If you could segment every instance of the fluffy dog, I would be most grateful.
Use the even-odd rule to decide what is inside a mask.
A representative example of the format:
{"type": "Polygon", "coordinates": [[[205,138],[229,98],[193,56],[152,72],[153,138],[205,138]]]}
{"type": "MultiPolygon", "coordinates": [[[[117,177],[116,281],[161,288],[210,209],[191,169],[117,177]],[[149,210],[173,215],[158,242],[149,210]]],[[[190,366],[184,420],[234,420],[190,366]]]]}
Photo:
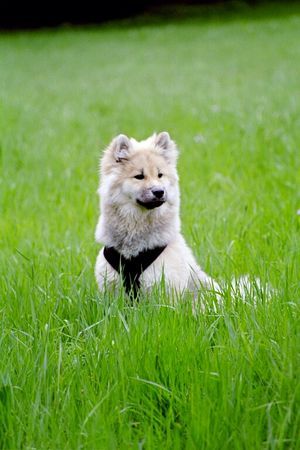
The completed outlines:
{"type": "Polygon", "coordinates": [[[191,291],[197,294],[200,287],[218,290],[218,285],[200,268],[180,231],[180,218],[179,214],[180,196],[176,165],[178,153],[177,146],[166,131],[139,142],[122,134],[114,138],[104,153],[101,162],[101,174],[99,191],[101,212],[95,233],[96,241],[104,245],[97,258],[95,270],[96,280],[101,291],[106,286],[119,284],[123,280],[128,293],[132,287],[135,293],[140,289],[149,289],[164,278],[166,286],[178,292],[191,291]]]}

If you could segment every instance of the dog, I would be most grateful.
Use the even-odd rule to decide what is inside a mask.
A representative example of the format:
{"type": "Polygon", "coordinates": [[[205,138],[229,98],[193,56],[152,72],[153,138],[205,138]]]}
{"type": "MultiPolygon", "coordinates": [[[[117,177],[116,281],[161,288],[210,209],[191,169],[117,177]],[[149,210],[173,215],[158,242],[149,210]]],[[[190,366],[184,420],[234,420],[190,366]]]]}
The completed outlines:
{"type": "Polygon", "coordinates": [[[122,134],[114,138],[104,152],[100,165],[100,186],[98,190],[100,197],[100,215],[95,234],[96,242],[104,244],[96,260],[95,275],[100,290],[123,283],[127,293],[136,297],[140,291],[148,290],[163,279],[168,289],[181,293],[187,291],[196,295],[201,287],[216,291],[220,288],[215,281],[203,271],[197,263],[180,230],[180,195],[177,168],[178,148],[167,131],[155,134],[145,140],[139,141],[122,134]]]}

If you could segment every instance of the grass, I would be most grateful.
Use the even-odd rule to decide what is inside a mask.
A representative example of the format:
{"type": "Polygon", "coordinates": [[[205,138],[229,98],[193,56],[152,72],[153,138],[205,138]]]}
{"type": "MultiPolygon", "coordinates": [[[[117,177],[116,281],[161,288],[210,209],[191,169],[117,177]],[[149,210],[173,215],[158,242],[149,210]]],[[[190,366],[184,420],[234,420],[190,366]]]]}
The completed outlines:
{"type": "Polygon", "coordinates": [[[1,261],[0,272],[0,447],[4,449],[160,449],[296,449],[300,446],[299,299],[300,248],[299,239],[300,96],[299,85],[300,55],[300,11],[297,5],[279,8],[271,5],[258,8],[252,16],[245,11],[224,17],[194,17],[152,24],[136,22],[100,27],[1,33],[0,40],[1,261]],[[180,167],[183,232],[202,266],[219,281],[246,273],[271,283],[276,290],[270,302],[259,292],[256,307],[251,293],[245,301],[225,295],[224,305],[195,316],[188,300],[173,308],[164,292],[156,291],[135,307],[129,307],[123,297],[110,299],[97,292],[93,271],[97,248],[93,235],[98,213],[98,160],[102,148],[120,131],[140,139],[166,128],[181,148],[180,167]]]}

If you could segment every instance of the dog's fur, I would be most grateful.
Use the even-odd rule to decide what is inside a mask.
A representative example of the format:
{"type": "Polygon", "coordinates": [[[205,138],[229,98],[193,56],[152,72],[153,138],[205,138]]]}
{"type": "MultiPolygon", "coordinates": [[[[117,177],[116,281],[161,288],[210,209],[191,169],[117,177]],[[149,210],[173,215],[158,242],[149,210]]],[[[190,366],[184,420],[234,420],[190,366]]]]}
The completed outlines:
{"type": "MultiPolygon", "coordinates": [[[[164,277],[165,282],[168,287],[180,292],[187,290],[197,293],[200,286],[218,290],[218,285],[199,267],[190,249],[187,245],[180,231],[179,205],[180,201],[178,178],[176,167],[178,152],[176,145],[167,132],[154,135],[140,142],[121,134],[115,138],[104,152],[101,162],[101,176],[99,192],[101,201],[101,213],[95,234],[97,242],[116,249],[126,258],[134,257],[141,251],[159,246],[168,245],[157,259],[141,274],[141,289],[148,289],[164,277]]],[[[101,290],[108,285],[118,283],[119,275],[110,265],[105,258],[102,249],[97,258],[95,270],[96,279],[101,290]]]]}

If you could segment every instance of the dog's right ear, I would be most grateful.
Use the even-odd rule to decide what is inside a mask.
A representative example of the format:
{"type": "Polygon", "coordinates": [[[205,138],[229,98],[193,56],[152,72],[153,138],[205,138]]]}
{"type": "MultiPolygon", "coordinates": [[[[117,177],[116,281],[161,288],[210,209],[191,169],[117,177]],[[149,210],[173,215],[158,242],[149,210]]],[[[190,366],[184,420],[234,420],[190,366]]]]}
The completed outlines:
{"type": "Polygon", "coordinates": [[[114,138],[110,146],[113,156],[116,162],[122,162],[128,160],[129,155],[131,148],[131,143],[129,139],[126,135],[122,134],[121,134],[114,138]]]}

